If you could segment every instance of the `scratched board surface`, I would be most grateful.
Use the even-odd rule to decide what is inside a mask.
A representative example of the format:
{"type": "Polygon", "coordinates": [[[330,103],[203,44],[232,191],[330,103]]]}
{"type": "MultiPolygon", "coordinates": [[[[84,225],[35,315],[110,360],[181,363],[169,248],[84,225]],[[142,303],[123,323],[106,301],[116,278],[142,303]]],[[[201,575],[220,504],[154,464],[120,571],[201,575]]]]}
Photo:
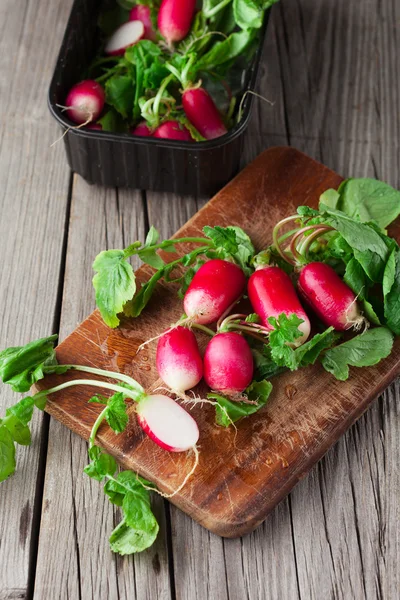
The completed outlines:
{"type": "MultiPolygon", "coordinates": [[[[192,413],[200,426],[199,464],[193,477],[171,501],[211,531],[226,537],[240,536],[254,529],[312,466],[400,372],[400,342],[396,341],[392,354],[378,365],[363,369],[353,369],[347,382],[338,382],[318,365],[273,378],[274,388],[267,406],[254,415],[237,423],[237,428],[222,429],[214,424],[214,406],[194,406],[192,413]]],[[[271,242],[272,228],[277,221],[294,213],[300,204],[316,206],[320,194],[329,187],[337,187],[341,180],[340,176],[294,149],[282,147],[265,151],[189,221],[176,235],[180,237],[198,235],[205,225],[236,225],[245,229],[259,250],[271,242]]],[[[139,318],[122,321],[119,329],[111,330],[102,321],[96,310],[57,348],[59,362],[89,365],[123,372],[137,378],[148,391],[162,385],[155,367],[155,343],[137,353],[138,346],[167,327],[181,316],[183,310],[174,285],[161,283],[149,305],[139,318]]],[[[138,428],[132,408],[128,429],[123,434],[115,435],[106,424],[99,429],[98,442],[124,466],[139,472],[167,493],[173,492],[183,480],[193,462],[193,453],[175,454],[161,450],[138,428]]],[[[50,396],[47,407],[48,412],[86,440],[101,407],[87,402],[94,388],[78,387],[50,396]]],[[[138,281],[146,281],[153,270],[145,265],[137,273],[138,281]]],[[[54,376],[46,378],[45,386],[58,382],[61,378],[54,376]]],[[[389,232],[399,239],[400,231],[398,226],[389,232]]],[[[195,392],[202,396],[208,391],[200,386],[195,392]]],[[[165,260],[171,260],[171,254],[164,254],[165,260]]],[[[206,341],[198,335],[200,346],[206,341]]]]}

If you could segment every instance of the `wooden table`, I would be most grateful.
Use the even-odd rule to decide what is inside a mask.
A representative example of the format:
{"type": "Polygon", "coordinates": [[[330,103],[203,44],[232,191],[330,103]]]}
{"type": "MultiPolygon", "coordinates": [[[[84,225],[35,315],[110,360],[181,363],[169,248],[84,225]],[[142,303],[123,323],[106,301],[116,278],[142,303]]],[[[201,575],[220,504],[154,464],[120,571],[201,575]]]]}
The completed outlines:
{"type": "MultiPolygon", "coordinates": [[[[119,518],[99,486],[81,473],[86,461],[86,444],[58,423],[41,414],[34,418],[32,448],[19,450],[17,474],[0,487],[0,600],[23,598],[55,599],[244,600],[398,599],[400,586],[400,468],[399,384],[393,385],[276,509],[256,532],[242,539],[226,540],[210,534],[174,507],[157,498],[154,506],[161,525],[157,542],[150,551],[127,559],[111,555],[106,537],[119,518]]],[[[0,47],[1,51],[0,94],[1,135],[0,146],[0,300],[1,312],[0,347],[15,345],[58,331],[62,340],[94,308],[90,264],[100,249],[125,246],[132,240],[143,239],[150,222],[167,238],[208,199],[92,187],[68,171],[62,143],[50,148],[59,133],[46,108],[47,88],[72,0],[2,0],[0,4],[0,47]]],[[[400,128],[400,5],[398,0],[297,0],[284,0],[273,9],[263,61],[259,90],[274,106],[256,100],[252,122],[247,134],[243,164],[270,145],[293,145],[344,175],[379,177],[399,188],[400,128]]],[[[1,414],[18,397],[2,386],[0,393],[1,414]]]]}

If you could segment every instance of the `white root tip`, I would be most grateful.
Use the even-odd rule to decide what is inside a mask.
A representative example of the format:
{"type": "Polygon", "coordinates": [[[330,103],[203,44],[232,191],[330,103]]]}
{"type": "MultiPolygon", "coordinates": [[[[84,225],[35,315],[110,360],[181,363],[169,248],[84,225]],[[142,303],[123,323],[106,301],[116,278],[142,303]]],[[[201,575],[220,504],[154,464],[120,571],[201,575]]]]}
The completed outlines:
{"type": "Polygon", "coordinates": [[[194,473],[199,463],[199,452],[197,447],[193,446],[190,450],[194,453],[195,459],[194,463],[190,470],[187,474],[182,482],[178,487],[178,488],[171,493],[167,494],[153,487],[147,485],[142,482],[140,482],[143,487],[148,490],[158,493],[162,497],[166,499],[170,499],[180,492],[185,486],[188,481],[194,473]]]}

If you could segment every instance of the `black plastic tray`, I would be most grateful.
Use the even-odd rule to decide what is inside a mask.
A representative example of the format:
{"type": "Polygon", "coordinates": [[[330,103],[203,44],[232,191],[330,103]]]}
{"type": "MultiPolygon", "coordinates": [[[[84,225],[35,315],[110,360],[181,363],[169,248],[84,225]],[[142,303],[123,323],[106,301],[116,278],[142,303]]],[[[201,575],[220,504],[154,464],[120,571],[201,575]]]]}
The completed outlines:
{"type": "MultiPolygon", "coordinates": [[[[72,129],[63,137],[69,166],[87,181],[103,185],[202,195],[212,195],[227,183],[238,171],[243,144],[243,134],[249,122],[253,98],[252,94],[248,94],[243,104],[243,116],[239,123],[226,134],[214,140],[195,143],[135,137],[130,134],[119,134],[94,130],[72,129]]],[[[95,55],[98,38],[96,20],[102,3],[97,0],[75,0],[67,26],[49,89],[48,102],[52,114],[64,130],[74,125],[57,105],[63,105],[69,89],[82,78],[82,73],[95,55]]],[[[256,83],[268,19],[267,10],[260,38],[260,45],[248,72],[245,89],[254,90],[256,83]]]]}

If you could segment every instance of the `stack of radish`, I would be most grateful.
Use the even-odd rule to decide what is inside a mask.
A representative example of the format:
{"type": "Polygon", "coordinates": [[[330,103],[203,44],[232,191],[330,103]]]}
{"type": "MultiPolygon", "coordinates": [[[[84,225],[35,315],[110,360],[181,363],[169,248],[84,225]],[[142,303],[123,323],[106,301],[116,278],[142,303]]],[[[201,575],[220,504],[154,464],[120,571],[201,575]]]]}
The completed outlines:
{"type": "MultiPolygon", "coordinates": [[[[180,396],[197,385],[203,377],[208,386],[213,390],[237,400],[252,381],[254,369],[252,353],[243,333],[235,331],[217,331],[209,341],[202,360],[194,333],[186,326],[178,325],[164,333],[158,343],[156,359],[159,376],[173,392],[180,396]]],[[[246,280],[244,273],[238,266],[223,260],[215,259],[207,262],[196,273],[184,297],[184,309],[187,316],[186,324],[201,327],[220,321],[240,298],[245,290],[246,280]]],[[[323,263],[310,263],[301,270],[298,284],[300,293],[324,323],[340,331],[358,326],[361,316],[354,294],[331,267],[323,263]]],[[[303,322],[298,326],[302,334],[293,345],[299,346],[308,339],[311,329],[310,321],[298,297],[290,277],[279,267],[270,265],[257,268],[248,281],[248,295],[254,311],[258,314],[263,328],[270,331],[274,328],[269,323],[270,316],[277,319],[283,314],[289,316],[294,314],[303,322]]]]}
{"type": "MultiPolygon", "coordinates": [[[[129,13],[129,20],[118,27],[106,42],[104,49],[105,54],[110,57],[122,57],[127,50],[142,40],[150,40],[155,43],[162,37],[169,47],[185,38],[190,31],[195,11],[196,0],[163,0],[159,8],[157,23],[159,35],[154,28],[151,19],[150,8],[146,5],[136,4],[129,13]]],[[[210,94],[198,82],[196,85],[186,82],[182,94],[181,101],[184,117],[183,121],[189,122],[202,138],[209,140],[222,136],[227,132],[223,119],[210,94]]],[[[88,79],[73,86],[67,96],[65,110],[69,118],[80,127],[85,126],[92,130],[102,130],[102,126],[96,122],[103,112],[105,105],[105,91],[97,81],[88,79]]],[[[187,142],[195,141],[185,124],[179,121],[179,117],[170,119],[166,115],[163,121],[152,127],[145,121],[139,123],[129,129],[132,134],[139,137],[150,137],[187,142]]]]}

